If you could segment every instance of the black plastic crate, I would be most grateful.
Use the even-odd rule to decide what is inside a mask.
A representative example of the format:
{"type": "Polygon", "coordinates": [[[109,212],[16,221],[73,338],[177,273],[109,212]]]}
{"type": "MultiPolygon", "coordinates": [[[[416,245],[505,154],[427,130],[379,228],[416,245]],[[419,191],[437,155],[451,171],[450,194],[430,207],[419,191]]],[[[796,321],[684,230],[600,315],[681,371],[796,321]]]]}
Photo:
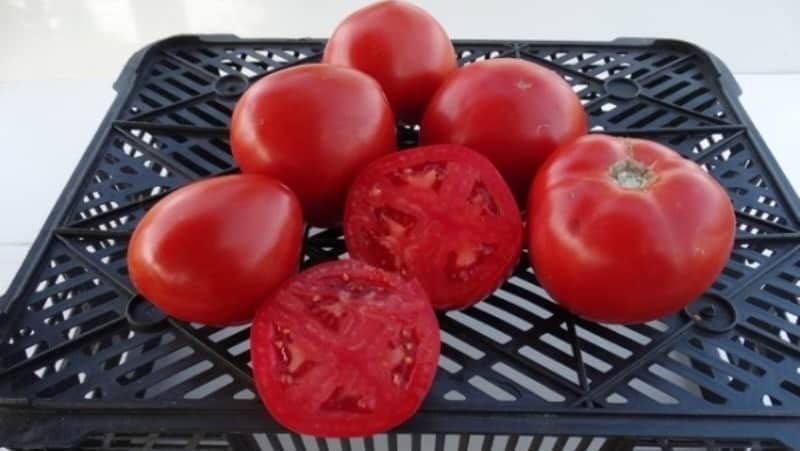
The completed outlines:
{"type": "MultiPolygon", "coordinates": [[[[555,305],[538,285],[524,257],[514,276],[490,298],[467,310],[440,315],[443,343],[440,370],[422,411],[392,434],[357,440],[327,441],[285,433],[268,415],[257,398],[250,375],[247,326],[218,329],[166,319],[135,294],[126,273],[126,240],[145,211],[167,192],[190,181],[236,171],[229,149],[227,126],[236,99],[252,81],[282,67],[320,60],[323,40],[246,40],[231,36],[180,36],[156,43],[133,56],[114,85],[118,95],[0,306],[0,444],[14,448],[149,449],[439,449],[668,449],[677,448],[776,449],[800,446],[800,251],[800,202],[738,101],[740,91],[728,70],[716,58],[691,44],[668,40],[622,39],[607,43],[575,42],[457,41],[460,64],[493,57],[516,57],[536,62],[560,72],[582,99],[594,131],[655,139],[704,166],[728,190],[737,211],[738,233],[734,253],[712,291],[680,314],[638,326],[606,326],[575,318],[555,305]]],[[[305,244],[305,266],[345,253],[340,230],[310,229],[305,244]]],[[[398,133],[403,146],[415,143],[415,127],[403,125],[398,133]]]]}

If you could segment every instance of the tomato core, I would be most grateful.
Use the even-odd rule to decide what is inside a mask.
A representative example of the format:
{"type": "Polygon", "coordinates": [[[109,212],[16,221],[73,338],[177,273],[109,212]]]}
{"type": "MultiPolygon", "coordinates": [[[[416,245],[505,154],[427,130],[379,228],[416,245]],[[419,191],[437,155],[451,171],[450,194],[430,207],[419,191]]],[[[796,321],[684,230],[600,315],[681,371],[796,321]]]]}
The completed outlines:
{"type": "Polygon", "coordinates": [[[631,158],[627,158],[611,165],[609,169],[609,175],[615,181],[617,185],[624,189],[635,190],[645,190],[655,181],[656,177],[655,173],[649,168],[643,164],[631,158]]]}

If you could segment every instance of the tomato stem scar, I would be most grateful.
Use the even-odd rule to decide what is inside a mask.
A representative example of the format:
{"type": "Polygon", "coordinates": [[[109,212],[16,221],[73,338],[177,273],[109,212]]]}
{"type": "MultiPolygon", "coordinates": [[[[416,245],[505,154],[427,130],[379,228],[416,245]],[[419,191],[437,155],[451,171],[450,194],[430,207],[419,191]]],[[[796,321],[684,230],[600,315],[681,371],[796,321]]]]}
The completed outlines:
{"type": "Polygon", "coordinates": [[[629,157],[622,160],[618,161],[609,167],[609,175],[621,188],[632,190],[645,190],[655,181],[657,177],[654,171],[643,164],[637,161],[629,157]]]}

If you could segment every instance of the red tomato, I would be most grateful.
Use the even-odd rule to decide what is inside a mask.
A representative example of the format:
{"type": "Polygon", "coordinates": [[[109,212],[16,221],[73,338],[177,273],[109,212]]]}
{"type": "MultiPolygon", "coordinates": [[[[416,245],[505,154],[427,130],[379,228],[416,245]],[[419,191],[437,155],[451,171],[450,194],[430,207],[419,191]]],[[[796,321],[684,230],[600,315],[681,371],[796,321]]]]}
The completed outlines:
{"type": "Polygon", "coordinates": [[[367,6],[350,15],[339,25],[326,45],[323,61],[353,67],[374,77],[384,90],[395,113],[399,119],[411,122],[418,122],[428,101],[447,75],[456,69],[456,56],[454,48],[447,34],[436,20],[422,9],[403,1],[384,1],[367,6]]]}
{"type": "Polygon", "coordinates": [[[421,127],[421,140],[422,144],[455,143],[470,147],[486,155],[505,178],[521,205],[536,171],[549,154],[562,145],[587,132],[586,116],[579,100],[570,87],[558,74],[536,64],[521,60],[504,58],[478,62],[460,69],[444,83],[431,100],[424,115],[421,127]]]}
{"type": "Polygon", "coordinates": [[[523,232],[520,213],[512,194],[500,175],[485,157],[465,147],[456,145],[440,145],[417,148],[384,157],[368,166],[353,183],[346,205],[344,230],[347,247],[352,256],[383,268],[416,277],[423,284],[436,308],[462,308],[481,300],[499,286],[513,269],[519,257],[523,232]]]}
{"type": "Polygon", "coordinates": [[[555,152],[542,167],[531,189],[528,214],[529,240],[531,262],[540,284],[562,305],[577,314],[593,320],[612,323],[635,323],[649,321],[677,311],[709,288],[724,266],[732,249],[735,231],[735,219],[730,199],[721,186],[698,166],[666,147],[650,141],[590,134],[555,152]]]}
{"type": "Polygon", "coordinates": [[[298,195],[308,222],[317,225],[329,225],[339,220],[348,188],[352,180],[361,168],[377,157],[396,150],[395,125],[394,118],[385,96],[376,82],[368,76],[353,69],[325,64],[308,64],[279,71],[264,78],[249,88],[238,102],[233,113],[230,132],[233,155],[243,172],[258,173],[272,176],[284,182],[298,195]]]}
{"type": "Polygon", "coordinates": [[[417,411],[431,386],[438,364],[440,345],[437,320],[424,292],[418,283],[356,261],[326,262],[303,272],[291,279],[272,295],[259,309],[251,329],[251,355],[256,386],[263,402],[276,421],[296,433],[330,437],[364,436],[387,431],[405,421],[417,411]]]}
{"type": "Polygon", "coordinates": [[[128,246],[128,268],[133,284],[140,293],[166,313],[182,320],[220,326],[250,321],[260,301],[274,288],[297,270],[302,245],[303,225],[301,208],[294,194],[277,180],[255,175],[231,175],[193,183],[170,194],[154,206],[143,218],[135,230],[128,246]]]}

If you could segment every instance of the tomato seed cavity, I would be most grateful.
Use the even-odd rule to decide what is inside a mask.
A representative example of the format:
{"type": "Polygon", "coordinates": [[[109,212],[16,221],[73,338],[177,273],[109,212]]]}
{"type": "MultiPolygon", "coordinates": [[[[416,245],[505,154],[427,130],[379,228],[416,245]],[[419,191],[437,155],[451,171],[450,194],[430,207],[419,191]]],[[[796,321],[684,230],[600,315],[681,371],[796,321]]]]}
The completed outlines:
{"type": "Polygon", "coordinates": [[[485,261],[485,259],[495,253],[498,247],[497,245],[488,243],[483,243],[476,247],[466,247],[459,250],[458,252],[454,251],[448,255],[447,269],[447,273],[450,279],[456,281],[467,281],[476,271],[478,266],[485,261]]]}
{"type": "Polygon", "coordinates": [[[278,325],[275,325],[275,337],[273,344],[276,352],[282,365],[280,380],[283,384],[292,384],[296,378],[301,377],[309,371],[316,363],[305,359],[305,354],[299,347],[294,344],[289,330],[278,325]]]}
{"type": "Polygon", "coordinates": [[[364,396],[346,393],[342,386],[338,386],[328,398],[321,404],[321,408],[327,410],[335,410],[356,413],[371,413],[374,409],[372,403],[364,399],[364,396]]]}
{"type": "Polygon", "coordinates": [[[479,181],[474,184],[468,201],[472,204],[481,207],[484,215],[488,213],[495,216],[499,215],[499,210],[496,201],[489,192],[487,186],[482,182],[479,181]]]}
{"type": "Polygon", "coordinates": [[[438,192],[447,173],[446,168],[446,162],[440,161],[427,162],[394,171],[386,175],[395,186],[411,185],[422,188],[427,188],[432,190],[438,192]]]}
{"type": "Polygon", "coordinates": [[[396,208],[389,206],[383,206],[374,210],[379,226],[379,230],[385,235],[390,236],[396,236],[407,233],[414,227],[417,221],[415,217],[396,208]]]}
{"type": "Polygon", "coordinates": [[[307,305],[307,309],[314,318],[321,324],[328,329],[335,332],[339,331],[342,318],[346,315],[345,310],[340,299],[328,296],[315,295],[312,299],[312,303],[307,305]]]}
{"type": "Polygon", "coordinates": [[[372,231],[365,228],[359,239],[363,240],[365,245],[364,248],[369,250],[373,255],[373,261],[377,261],[381,268],[391,271],[405,270],[400,260],[386,244],[372,231]]]}
{"type": "Polygon", "coordinates": [[[409,382],[416,358],[419,340],[414,329],[403,328],[401,332],[399,339],[389,342],[390,349],[389,362],[393,365],[391,375],[393,384],[404,387],[409,382]]]}

